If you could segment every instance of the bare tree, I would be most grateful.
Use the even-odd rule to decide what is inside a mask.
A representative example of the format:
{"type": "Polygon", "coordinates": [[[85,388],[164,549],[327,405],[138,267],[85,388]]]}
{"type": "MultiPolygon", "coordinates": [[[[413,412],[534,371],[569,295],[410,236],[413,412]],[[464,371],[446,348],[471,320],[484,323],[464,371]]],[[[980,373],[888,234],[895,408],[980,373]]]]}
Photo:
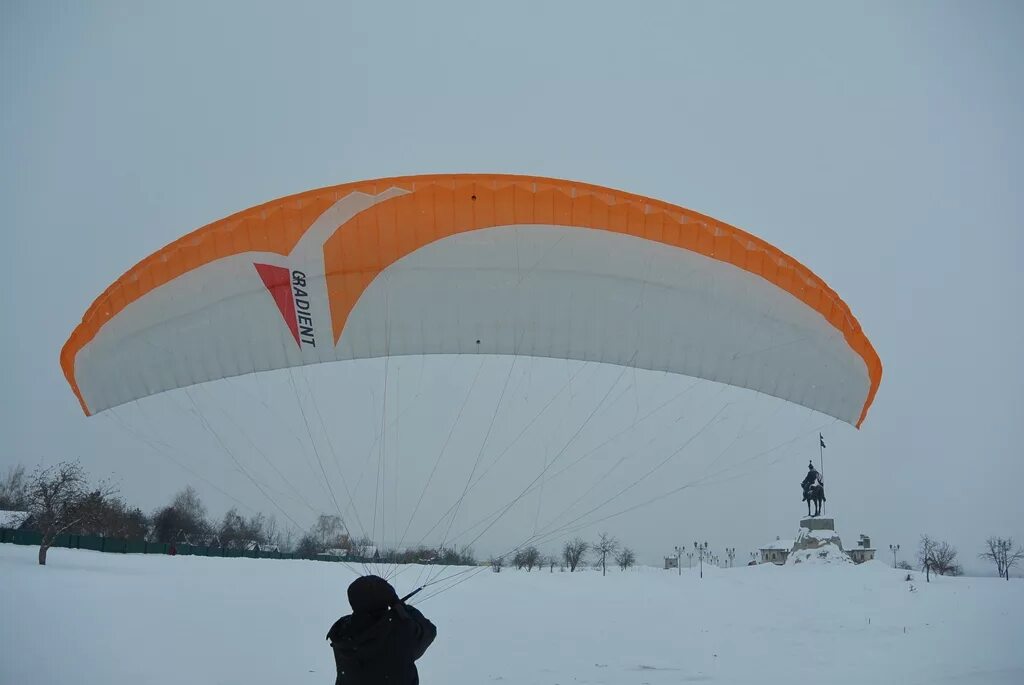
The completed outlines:
{"type": "Polygon", "coordinates": [[[368,536],[364,535],[356,538],[351,542],[351,551],[352,555],[358,558],[363,558],[370,555],[375,546],[373,540],[368,536]]]}
{"type": "Polygon", "coordinates": [[[599,540],[591,547],[598,556],[597,564],[602,570],[602,576],[606,575],[606,567],[607,557],[616,553],[619,548],[619,544],[617,540],[606,532],[599,533],[599,540]]]}
{"type": "Polygon", "coordinates": [[[56,537],[77,526],[90,523],[97,510],[95,506],[88,506],[113,494],[115,490],[108,484],[102,483],[94,489],[90,489],[85,472],[77,462],[61,462],[52,467],[36,469],[29,480],[27,488],[27,507],[33,526],[41,535],[38,563],[45,566],[47,553],[56,537]]]}
{"type": "Polygon", "coordinates": [[[997,567],[997,574],[1009,581],[1009,570],[1024,558],[1024,549],[1019,546],[1015,547],[1012,538],[1005,539],[997,537],[991,537],[986,540],[987,551],[979,555],[980,558],[987,559],[995,563],[997,567]]]}
{"type": "Polygon", "coordinates": [[[939,543],[935,550],[934,555],[932,568],[941,575],[950,575],[957,576],[962,575],[962,569],[960,565],[956,563],[957,551],[954,547],[944,541],[939,543]]]}
{"type": "Polygon", "coordinates": [[[562,553],[563,558],[570,571],[574,572],[579,564],[583,561],[590,547],[588,543],[581,538],[576,537],[565,543],[562,553]]]}
{"type": "Polygon", "coordinates": [[[918,554],[918,562],[926,573],[926,582],[930,582],[931,565],[935,549],[938,543],[930,538],[928,535],[922,535],[919,543],[918,554]]]}
{"type": "Polygon", "coordinates": [[[290,535],[290,530],[282,529],[274,515],[263,518],[263,529],[264,541],[263,546],[274,551],[281,551],[291,542],[285,538],[290,535]]]}
{"type": "Polygon", "coordinates": [[[156,511],[153,516],[153,538],[158,542],[167,543],[184,542],[192,544],[208,544],[213,533],[213,528],[207,518],[207,511],[195,489],[189,486],[177,494],[171,504],[156,511]]]}
{"type": "Polygon", "coordinates": [[[348,554],[358,559],[363,559],[374,551],[373,541],[368,538],[362,538],[354,541],[350,539],[343,521],[338,515],[319,515],[316,521],[310,529],[300,537],[293,551],[301,557],[312,557],[330,550],[342,549],[347,550],[348,554]]]}
{"type": "Polygon", "coordinates": [[[540,560],[541,556],[539,550],[534,546],[529,546],[523,550],[524,554],[524,560],[528,573],[535,566],[540,567],[540,560]]]}
{"type": "Polygon", "coordinates": [[[297,532],[290,524],[282,532],[278,533],[277,537],[272,541],[277,544],[282,552],[292,552],[295,548],[297,532]]]}
{"type": "Polygon", "coordinates": [[[624,547],[615,555],[615,561],[623,572],[634,565],[635,565],[635,554],[629,547],[624,547]]]}
{"type": "Polygon", "coordinates": [[[28,482],[25,467],[20,464],[9,468],[0,483],[0,510],[25,511],[28,505],[28,482]]]}
{"type": "Polygon", "coordinates": [[[322,552],[328,549],[351,549],[351,543],[342,518],[336,515],[320,515],[310,532],[317,541],[318,552],[322,552]]]}
{"type": "Polygon", "coordinates": [[[316,537],[309,533],[304,533],[299,539],[294,548],[294,553],[300,557],[306,558],[314,556],[320,552],[319,545],[316,537]]]}
{"type": "Polygon", "coordinates": [[[243,550],[258,546],[264,546],[267,542],[267,536],[265,530],[265,518],[263,514],[257,513],[247,519],[239,513],[236,508],[231,508],[225,515],[217,531],[217,535],[221,546],[225,548],[243,550]]]}
{"type": "Polygon", "coordinates": [[[128,506],[121,498],[114,496],[107,496],[100,492],[92,491],[81,504],[85,515],[79,524],[70,528],[65,532],[86,535],[119,538],[142,539],[149,530],[149,519],[139,508],[128,506]]]}
{"type": "Polygon", "coordinates": [[[439,549],[430,549],[430,552],[433,557],[433,563],[452,566],[476,566],[476,561],[471,547],[464,547],[460,549],[453,547],[442,547],[439,549]]]}
{"type": "Polygon", "coordinates": [[[534,566],[540,566],[540,551],[534,546],[529,546],[517,550],[513,556],[512,562],[518,571],[525,567],[529,573],[534,566]]]}
{"type": "Polygon", "coordinates": [[[956,563],[957,550],[947,542],[934,540],[927,535],[922,535],[919,545],[918,554],[918,560],[921,565],[922,569],[926,571],[926,581],[930,583],[930,576],[932,572],[942,575],[962,575],[962,567],[956,563]]]}
{"type": "Polygon", "coordinates": [[[192,486],[188,486],[183,490],[178,492],[172,502],[172,506],[183,514],[197,521],[205,521],[207,517],[207,510],[196,490],[192,486]]]}
{"type": "Polygon", "coordinates": [[[911,564],[904,560],[900,560],[896,565],[895,568],[902,570],[910,571],[914,569],[911,564]]]}

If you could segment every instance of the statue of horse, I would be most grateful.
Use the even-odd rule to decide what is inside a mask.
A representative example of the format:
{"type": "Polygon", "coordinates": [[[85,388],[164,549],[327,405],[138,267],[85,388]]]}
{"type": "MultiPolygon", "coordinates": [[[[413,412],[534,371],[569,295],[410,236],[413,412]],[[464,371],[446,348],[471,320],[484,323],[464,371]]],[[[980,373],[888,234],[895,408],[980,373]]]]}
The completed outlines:
{"type": "Polygon", "coordinates": [[[820,515],[822,503],[826,502],[823,481],[819,478],[804,491],[803,500],[807,502],[808,510],[808,517],[816,517],[820,515]],[[811,512],[811,505],[813,501],[815,508],[813,515],[811,512]]]}

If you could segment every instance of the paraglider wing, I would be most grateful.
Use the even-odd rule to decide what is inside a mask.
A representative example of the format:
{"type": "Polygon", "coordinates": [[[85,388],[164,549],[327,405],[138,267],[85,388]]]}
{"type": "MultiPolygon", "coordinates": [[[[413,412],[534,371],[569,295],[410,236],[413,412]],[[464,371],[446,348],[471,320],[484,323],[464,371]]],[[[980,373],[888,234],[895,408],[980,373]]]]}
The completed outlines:
{"type": "Polygon", "coordinates": [[[555,179],[496,175],[450,175],[381,179],[310,191],[249,209],[193,232],[143,260],[110,286],[91,306],[61,352],[63,371],[87,414],[157,393],[224,377],[307,364],[393,355],[450,354],[507,354],[586,360],[684,374],[747,388],[797,403],[860,426],[882,378],[879,358],[845,303],[818,277],[786,254],[744,231],[683,208],[610,189],[555,179]]]}

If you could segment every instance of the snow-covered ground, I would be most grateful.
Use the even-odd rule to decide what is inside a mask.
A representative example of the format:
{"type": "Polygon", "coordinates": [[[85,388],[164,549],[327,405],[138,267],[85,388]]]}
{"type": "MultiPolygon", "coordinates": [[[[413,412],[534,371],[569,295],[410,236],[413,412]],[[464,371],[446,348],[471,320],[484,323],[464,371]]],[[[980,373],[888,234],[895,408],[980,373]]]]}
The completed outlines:
{"type": "MultiPolygon", "coordinates": [[[[439,638],[420,663],[422,683],[467,684],[679,683],[1024,683],[1024,582],[982,578],[938,578],[929,584],[916,572],[913,583],[878,561],[862,565],[757,566],[725,570],[706,568],[704,580],[685,568],[682,575],[646,568],[620,573],[483,572],[452,590],[418,605],[439,627],[439,638]]],[[[244,683],[248,685],[333,683],[333,661],[324,636],[332,621],[347,610],[345,590],[353,575],[337,563],[107,554],[53,548],[46,568],[36,566],[36,549],[3,544],[0,548],[0,684],[244,683]]],[[[418,569],[411,568],[397,578],[399,592],[410,590],[418,569]]]]}

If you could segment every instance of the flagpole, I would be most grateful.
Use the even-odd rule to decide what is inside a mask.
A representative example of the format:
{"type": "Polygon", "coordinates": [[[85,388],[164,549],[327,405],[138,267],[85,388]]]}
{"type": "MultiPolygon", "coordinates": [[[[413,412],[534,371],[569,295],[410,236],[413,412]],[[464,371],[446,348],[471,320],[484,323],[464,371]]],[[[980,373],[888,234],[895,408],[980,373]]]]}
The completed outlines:
{"type": "MultiPolygon", "coordinates": [[[[821,470],[820,475],[820,479],[823,485],[824,474],[823,455],[824,443],[822,434],[819,431],[819,461],[821,470]]],[[[822,512],[824,512],[824,504],[822,504],[822,512]]]]}

